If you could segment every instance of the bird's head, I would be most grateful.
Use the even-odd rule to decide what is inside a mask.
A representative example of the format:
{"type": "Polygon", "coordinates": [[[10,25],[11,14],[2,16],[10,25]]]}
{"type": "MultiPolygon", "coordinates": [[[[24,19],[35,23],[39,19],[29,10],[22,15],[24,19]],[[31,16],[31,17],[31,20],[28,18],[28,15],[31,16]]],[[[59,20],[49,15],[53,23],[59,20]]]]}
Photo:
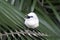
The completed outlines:
{"type": "Polygon", "coordinates": [[[31,13],[27,14],[26,19],[37,19],[38,18],[36,14],[33,12],[29,12],[31,13]]]}

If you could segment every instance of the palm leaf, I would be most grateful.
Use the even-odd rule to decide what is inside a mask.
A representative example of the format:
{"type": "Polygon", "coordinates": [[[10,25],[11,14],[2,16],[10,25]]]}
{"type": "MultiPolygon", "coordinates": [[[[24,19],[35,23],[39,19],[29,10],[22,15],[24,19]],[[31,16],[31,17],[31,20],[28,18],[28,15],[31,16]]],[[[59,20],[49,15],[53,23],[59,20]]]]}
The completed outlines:
{"type": "MultiPolygon", "coordinates": [[[[46,8],[39,3],[42,3],[38,1],[40,0],[36,1],[38,0],[29,0],[31,1],[27,0],[0,0],[0,39],[3,40],[58,40],[60,37],[59,33],[60,35],[60,30],[59,32],[60,29],[58,25],[57,24],[59,23],[55,23],[53,19],[52,20],[51,16],[47,15],[50,13],[46,10],[46,8]],[[27,13],[32,12],[30,11],[34,11],[38,16],[40,21],[40,27],[39,25],[38,29],[39,30],[37,34],[37,32],[34,32],[30,30],[25,30],[27,29],[24,23],[24,18],[27,13]],[[39,31],[40,31],[40,32],[39,33],[39,31]]],[[[56,17],[59,22],[60,22],[60,18],[59,14],[56,10],[55,8],[54,10],[54,8],[50,1],[46,0],[46,1],[50,6],[54,13],[53,13],[56,17]]],[[[54,18],[54,17],[53,16],[53,18],[54,18]]]]}

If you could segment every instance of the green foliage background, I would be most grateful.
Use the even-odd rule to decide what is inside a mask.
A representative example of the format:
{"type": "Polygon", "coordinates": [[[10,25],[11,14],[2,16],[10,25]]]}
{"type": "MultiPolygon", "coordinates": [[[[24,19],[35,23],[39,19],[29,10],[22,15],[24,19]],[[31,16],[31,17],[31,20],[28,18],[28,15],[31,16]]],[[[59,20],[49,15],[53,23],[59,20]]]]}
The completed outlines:
{"type": "MultiPolygon", "coordinates": [[[[32,35],[32,36],[31,36],[27,34],[26,36],[25,34],[21,33],[21,31],[25,32],[26,29],[26,26],[24,25],[24,19],[26,14],[28,14],[29,12],[34,11],[38,16],[40,21],[40,26],[38,28],[39,31],[41,31],[42,33],[47,34],[48,36],[42,36],[47,39],[46,40],[60,40],[60,13],[57,11],[57,7],[55,7],[55,5],[51,2],[51,0],[46,0],[45,1],[43,0],[42,4],[39,0],[0,0],[0,40],[40,40],[40,39],[38,39],[39,37],[36,37],[32,35]],[[49,7],[50,11],[49,10],[47,10],[49,7]],[[52,11],[50,12],[50,11],[52,11]],[[20,33],[19,32],[20,32],[20,33]]],[[[57,0],[56,2],[60,2],[59,0],[57,0]]],[[[42,40],[43,40],[43,39],[42,40]]]]}

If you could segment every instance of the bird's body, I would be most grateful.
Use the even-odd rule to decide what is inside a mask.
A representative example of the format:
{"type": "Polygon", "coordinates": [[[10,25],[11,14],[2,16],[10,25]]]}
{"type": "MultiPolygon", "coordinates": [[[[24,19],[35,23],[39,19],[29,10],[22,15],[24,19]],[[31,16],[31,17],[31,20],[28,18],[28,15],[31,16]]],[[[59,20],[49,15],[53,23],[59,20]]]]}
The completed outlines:
{"type": "Polygon", "coordinates": [[[33,28],[33,29],[39,26],[39,20],[37,16],[34,12],[32,12],[28,14],[26,19],[25,20],[25,25],[29,28],[33,28]]]}

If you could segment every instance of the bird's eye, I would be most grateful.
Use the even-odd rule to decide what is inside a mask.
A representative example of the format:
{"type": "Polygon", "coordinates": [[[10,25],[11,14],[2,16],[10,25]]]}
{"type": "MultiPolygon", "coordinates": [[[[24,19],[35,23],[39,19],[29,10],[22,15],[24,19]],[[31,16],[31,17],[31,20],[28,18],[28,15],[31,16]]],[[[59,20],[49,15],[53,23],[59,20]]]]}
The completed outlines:
{"type": "Polygon", "coordinates": [[[30,18],[33,18],[33,16],[27,16],[28,20],[30,18]]]}
{"type": "Polygon", "coordinates": [[[32,18],[33,18],[33,16],[29,16],[32,18]]]}
{"type": "Polygon", "coordinates": [[[27,16],[27,18],[30,18],[30,16],[27,16]]]}

